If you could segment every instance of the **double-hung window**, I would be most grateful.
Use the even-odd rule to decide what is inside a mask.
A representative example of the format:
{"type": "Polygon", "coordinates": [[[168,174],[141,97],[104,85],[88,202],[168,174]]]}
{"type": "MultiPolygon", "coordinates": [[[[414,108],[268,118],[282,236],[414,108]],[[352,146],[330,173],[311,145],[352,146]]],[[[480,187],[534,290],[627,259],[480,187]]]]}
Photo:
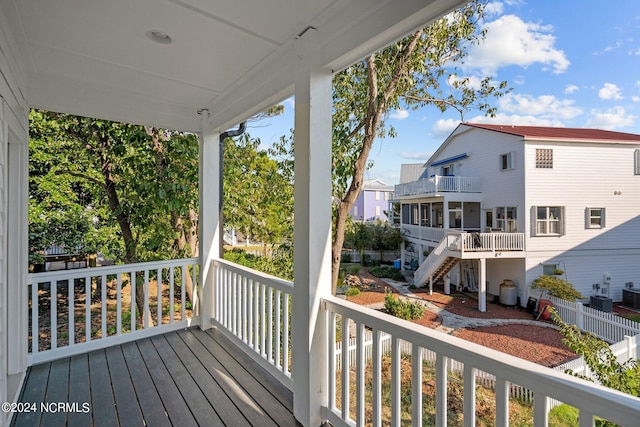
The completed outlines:
{"type": "Polygon", "coordinates": [[[605,208],[594,208],[588,207],[585,211],[585,228],[591,229],[596,228],[604,228],[605,224],[605,208]]]}
{"type": "Polygon", "coordinates": [[[535,223],[533,230],[534,236],[543,236],[564,235],[564,207],[556,206],[539,206],[534,207],[535,223]]]}
{"type": "Polygon", "coordinates": [[[496,207],[496,227],[506,232],[517,232],[517,207],[496,207]]]}

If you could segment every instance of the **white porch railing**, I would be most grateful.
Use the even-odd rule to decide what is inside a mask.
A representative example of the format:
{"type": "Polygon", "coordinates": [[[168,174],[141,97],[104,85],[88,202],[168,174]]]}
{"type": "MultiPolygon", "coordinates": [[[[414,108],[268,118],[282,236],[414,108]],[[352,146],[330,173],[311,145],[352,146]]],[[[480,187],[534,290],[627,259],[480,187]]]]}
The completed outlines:
{"type": "MultiPolygon", "coordinates": [[[[423,425],[423,348],[435,353],[435,380],[428,383],[435,388],[435,425],[447,425],[448,386],[448,367],[454,359],[463,364],[464,403],[463,414],[465,427],[475,425],[476,409],[476,371],[483,371],[496,376],[495,397],[495,426],[507,426],[509,418],[509,388],[513,383],[533,391],[534,397],[532,426],[547,426],[551,398],[575,407],[580,411],[580,427],[594,426],[594,415],[625,426],[636,425],[640,407],[640,399],[481,346],[329,296],[322,301],[329,320],[328,343],[328,406],[324,408],[325,418],[335,426],[382,425],[382,406],[390,406],[390,419],[384,422],[398,427],[407,417],[415,427],[423,425]],[[339,323],[343,332],[348,331],[350,322],[355,323],[356,339],[356,368],[337,370],[335,344],[339,323]],[[382,402],[382,355],[381,342],[383,332],[392,336],[389,368],[391,393],[390,402],[382,402]],[[411,380],[408,391],[402,387],[401,376],[409,376],[407,364],[401,368],[401,360],[410,356],[402,354],[401,345],[403,341],[412,345],[409,362],[411,380]],[[368,364],[365,358],[365,327],[372,330],[372,359],[368,364]],[[365,375],[370,372],[372,380],[370,385],[365,385],[365,375]],[[369,391],[373,395],[370,401],[365,396],[369,391]],[[368,405],[371,415],[365,415],[368,405]],[[410,396],[410,403],[402,396],[410,396]]],[[[348,352],[343,352],[341,366],[349,366],[348,352]]],[[[347,347],[349,339],[348,333],[342,333],[342,347],[347,347]]]]}
{"type": "Polygon", "coordinates": [[[188,275],[196,284],[198,258],[183,259],[39,273],[29,274],[27,278],[29,321],[29,364],[39,363],[73,355],[186,327],[193,323],[187,312],[186,289],[188,275]],[[136,308],[135,299],[136,287],[142,287],[144,295],[144,307],[141,314],[136,308]],[[180,295],[176,295],[176,285],[179,285],[180,295]],[[128,292],[122,293],[128,287],[128,292]]]}
{"type": "Polygon", "coordinates": [[[524,233],[515,233],[492,232],[488,233],[462,233],[462,252],[490,252],[513,251],[524,251],[524,233]]]}
{"type": "Polygon", "coordinates": [[[217,258],[213,263],[215,277],[214,300],[214,316],[213,323],[223,332],[243,348],[247,349],[249,354],[268,371],[291,389],[292,387],[290,352],[291,323],[290,318],[292,303],[293,283],[279,278],[217,258]]]}
{"type": "Polygon", "coordinates": [[[481,178],[477,177],[451,176],[439,176],[434,176],[416,181],[396,185],[394,193],[395,197],[416,195],[443,192],[454,192],[477,193],[481,193],[481,178]]]}

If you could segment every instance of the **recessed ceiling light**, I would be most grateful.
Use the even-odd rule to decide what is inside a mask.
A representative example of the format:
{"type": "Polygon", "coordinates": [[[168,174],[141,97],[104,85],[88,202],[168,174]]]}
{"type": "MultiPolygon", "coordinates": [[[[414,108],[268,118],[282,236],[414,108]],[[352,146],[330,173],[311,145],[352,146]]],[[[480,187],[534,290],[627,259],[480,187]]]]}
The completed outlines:
{"type": "Polygon", "coordinates": [[[158,43],[163,44],[168,44],[172,42],[172,40],[170,36],[166,33],[162,31],[158,30],[150,30],[146,32],[146,36],[151,40],[158,43]]]}

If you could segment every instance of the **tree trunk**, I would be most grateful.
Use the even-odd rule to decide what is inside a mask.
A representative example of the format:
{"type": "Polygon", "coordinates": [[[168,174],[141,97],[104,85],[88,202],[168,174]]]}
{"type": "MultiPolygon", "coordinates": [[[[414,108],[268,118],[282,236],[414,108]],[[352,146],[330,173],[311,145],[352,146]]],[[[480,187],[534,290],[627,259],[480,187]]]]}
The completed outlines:
{"type": "MultiPolygon", "coordinates": [[[[103,154],[102,159],[102,172],[104,179],[104,186],[110,209],[115,216],[120,228],[125,245],[125,253],[124,262],[128,264],[137,262],[137,256],[136,251],[137,243],[134,237],[129,219],[126,213],[122,208],[117,193],[116,186],[111,173],[113,165],[108,157],[103,154]]],[[[135,299],[136,305],[140,316],[145,316],[144,305],[145,296],[144,293],[144,288],[141,283],[138,283],[138,277],[131,277],[131,282],[136,281],[135,299]]],[[[146,319],[142,317],[146,324],[153,325],[153,320],[150,313],[146,313],[146,319]]],[[[104,139],[100,141],[103,146],[107,146],[110,142],[104,139]]]]}

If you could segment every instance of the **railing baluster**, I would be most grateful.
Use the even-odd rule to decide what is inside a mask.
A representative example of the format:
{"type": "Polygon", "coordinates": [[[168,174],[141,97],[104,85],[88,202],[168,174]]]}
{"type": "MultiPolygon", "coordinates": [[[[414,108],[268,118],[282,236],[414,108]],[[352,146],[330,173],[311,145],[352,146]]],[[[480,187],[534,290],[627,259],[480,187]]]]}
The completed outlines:
{"type": "Polygon", "coordinates": [[[281,319],[284,314],[281,312],[282,307],[281,303],[282,293],[280,290],[275,290],[275,313],[274,311],[275,318],[275,366],[279,368],[282,366],[281,357],[281,346],[282,342],[281,323],[281,319]]]}
{"type": "MultiPolygon", "coordinates": [[[[181,320],[186,320],[186,289],[187,283],[186,278],[188,273],[188,269],[186,265],[181,266],[182,273],[181,276],[181,320]]],[[[192,310],[194,309],[194,305],[192,301],[192,310]]]]}
{"type": "Polygon", "coordinates": [[[32,353],[37,353],[39,350],[39,307],[40,303],[39,298],[39,282],[35,278],[31,285],[31,298],[32,330],[31,329],[32,336],[32,353]]]}
{"type": "Polygon", "coordinates": [[[272,329],[274,315],[273,310],[273,288],[269,286],[267,289],[267,360],[273,363],[273,327],[272,329]]]}
{"type": "MultiPolygon", "coordinates": [[[[285,293],[283,296],[284,301],[283,320],[283,330],[284,334],[283,341],[283,372],[288,375],[289,372],[289,338],[291,333],[289,323],[289,308],[290,306],[289,301],[290,295],[285,293]]],[[[335,343],[335,339],[333,342],[335,343]]]]}
{"type": "Polygon", "coordinates": [[[131,294],[130,301],[131,305],[130,309],[131,317],[131,330],[132,332],[136,330],[137,305],[136,302],[136,288],[137,282],[136,272],[132,270],[130,273],[130,284],[131,294]]]}
{"type": "Polygon", "coordinates": [[[174,294],[175,290],[174,289],[175,279],[174,275],[175,275],[174,267],[172,265],[169,269],[169,324],[173,323],[174,319],[174,310],[175,312],[174,299],[175,295],[174,294]]]}
{"type": "Polygon", "coordinates": [[[533,403],[534,409],[534,427],[546,427],[548,423],[548,416],[549,406],[548,397],[542,393],[536,392],[534,395],[533,403]]]}
{"type": "Polygon", "coordinates": [[[107,337],[107,290],[106,281],[107,277],[105,273],[101,277],[101,326],[102,333],[101,334],[101,338],[107,337]]]}
{"type": "Polygon", "coordinates": [[[157,299],[156,303],[157,315],[157,325],[159,326],[163,324],[163,318],[162,301],[163,297],[162,292],[162,269],[158,267],[157,274],[157,299]]]}
{"type": "Polygon", "coordinates": [[[122,335],[122,275],[118,273],[116,276],[116,331],[117,335],[122,335]]]}
{"type": "Polygon", "coordinates": [[[143,324],[143,328],[146,329],[150,327],[149,322],[150,318],[149,299],[149,270],[145,268],[144,273],[144,282],[143,286],[144,294],[144,303],[143,324]]]}
{"type": "Polygon", "coordinates": [[[400,340],[395,336],[392,337],[391,362],[391,408],[392,406],[391,423],[392,426],[400,426],[401,420],[401,365],[400,344],[400,340]]]}
{"type": "Polygon", "coordinates": [[[90,342],[91,340],[92,329],[91,308],[91,298],[92,290],[90,277],[84,277],[85,301],[85,342],[90,342]]]}
{"type": "Polygon", "coordinates": [[[358,322],[356,330],[356,342],[357,340],[356,349],[356,421],[358,427],[365,427],[365,365],[364,342],[364,337],[365,333],[364,324],[358,322]]]}
{"type": "Polygon", "coordinates": [[[328,391],[328,407],[332,410],[336,409],[336,354],[336,344],[337,316],[335,312],[329,312],[328,321],[328,385],[327,383],[328,391]]]}
{"type": "Polygon", "coordinates": [[[50,286],[50,347],[52,350],[57,348],[57,280],[52,280],[50,286]]]}
{"type": "Polygon", "coordinates": [[[75,342],[75,290],[75,283],[74,279],[70,279],[68,283],[68,345],[73,345],[75,342]]]}
{"type": "Polygon", "coordinates": [[[264,357],[266,357],[266,331],[267,327],[266,322],[266,287],[263,283],[259,283],[260,293],[259,301],[260,303],[260,354],[264,357]]]}
{"type": "Polygon", "coordinates": [[[381,333],[378,329],[373,329],[372,334],[372,370],[373,382],[372,386],[373,392],[372,404],[373,416],[373,427],[381,427],[382,423],[382,401],[381,397],[382,389],[381,364],[382,366],[381,337],[381,333]]]}
{"type": "Polygon", "coordinates": [[[253,345],[254,350],[259,354],[261,353],[260,340],[260,328],[261,318],[259,314],[260,306],[260,284],[256,279],[253,282],[253,324],[254,328],[253,345]]]}
{"type": "Polygon", "coordinates": [[[476,424],[476,413],[475,409],[476,393],[475,394],[476,386],[476,369],[471,366],[467,363],[464,364],[464,402],[463,406],[464,418],[464,427],[474,427],[476,424]]]}
{"type": "Polygon", "coordinates": [[[412,411],[412,425],[417,427],[422,426],[422,353],[423,353],[420,347],[416,344],[412,344],[412,397],[411,401],[412,411]]]}
{"type": "Polygon", "coordinates": [[[448,375],[447,368],[447,358],[439,353],[436,356],[436,410],[435,408],[436,416],[436,426],[447,426],[447,384],[448,380],[447,375],[448,375]]]}
{"type": "Polygon", "coordinates": [[[508,391],[509,387],[509,383],[505,379],[498,375],[496,375],[495,385],[496,401],[496,413],[495,417],[496,425],[503,426],[508,425],[509,415],[509,395],[508,391]]]}
{"type": "Polygon", "coordinates": [[[341,406],[342,414],[342,418],[346,420],[349,419],[350,401],[350,387],[349,380],[350,382],[349,367],[349,328],[350,320],[348,317],[342,316],[342,336],[341,359],[341,372],[342,380],[341,378],[342,398],[341,406]]]}

